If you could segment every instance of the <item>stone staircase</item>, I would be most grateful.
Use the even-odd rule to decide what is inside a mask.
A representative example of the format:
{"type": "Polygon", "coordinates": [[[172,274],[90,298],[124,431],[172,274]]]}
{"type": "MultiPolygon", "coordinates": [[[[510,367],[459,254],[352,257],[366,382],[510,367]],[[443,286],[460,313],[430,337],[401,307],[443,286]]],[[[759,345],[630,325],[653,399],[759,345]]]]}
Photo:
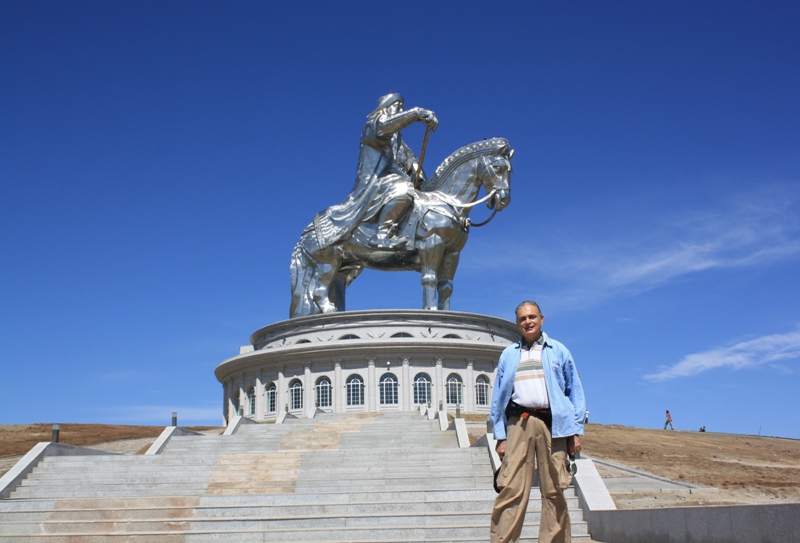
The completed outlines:
{"type": "MultiPolygon", "coordinates": [[[[335,416],[323,414],[312,420],[291,419],[284,424],[244,424],[235,435],[173,437],[161,455],[64,456],[46,457],[6,500],[0,500],[0,542],[42,541],[53,542],[216,542],[220,541],[319,542],[487,542],[494,492],[489,458],[485,447],[459,448],[453,431],[439,432],[438,421],[425,421],[417,413],[399,412],[335,416]]],[[[567,490],[574,540],[590,540],[573,489],[567,490]]],[[[536,542],[540,505],[536,491],[537,498],[530,501],[522,542],[536,542]]]]}

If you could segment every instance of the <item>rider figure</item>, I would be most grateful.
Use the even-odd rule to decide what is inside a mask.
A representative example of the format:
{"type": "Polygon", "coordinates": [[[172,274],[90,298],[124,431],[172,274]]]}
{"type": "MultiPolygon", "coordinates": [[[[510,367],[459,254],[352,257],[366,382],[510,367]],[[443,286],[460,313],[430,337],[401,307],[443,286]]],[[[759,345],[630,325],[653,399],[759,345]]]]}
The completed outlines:
{"type": "MultiPolygon", "coordinates": [[[[423,122],[432,130],[437,129],[438,121],[433,111],[417,107],[403,111],[404,97],[397,92],[380,98],[376,108],[369,116],[362,132],[356,186],[361,181],[372,186],[375,196],[362,220],[367,220],[379,213],[376,234],[379,245],[388,245],[399,229],[401,220],[413,202],[414,188],[413,180],[419,165],[413,151],[405,143],[400,132],[415,122],[423,122]]],[[[420,172],[420,179],[424,180],[424,172],[420,172]]]]}
{"type": "MultiPolygon", "coordinates": [[[[376,246],[385,248],[399,245],[401,241],[395,238],[402,218],[413,203],[414,193],[413,179],[419,166],[415,154],[405,143],[400,132],[415,122],[425,123],[430,130],[437,129],[438,121],[433,111],[417,107],[403,111],[404,97],[397,92],[380,97],[375,110],[369,114],[361,136],[357,174],[352,190],[345,201],[317,214],[314,219],[315,233],[320,247],[324,248],[348,236],[362,223],[376,221],[376,246]]],[[[420,171],[420,179],[425,180],[424,172],[420,171]]]]}

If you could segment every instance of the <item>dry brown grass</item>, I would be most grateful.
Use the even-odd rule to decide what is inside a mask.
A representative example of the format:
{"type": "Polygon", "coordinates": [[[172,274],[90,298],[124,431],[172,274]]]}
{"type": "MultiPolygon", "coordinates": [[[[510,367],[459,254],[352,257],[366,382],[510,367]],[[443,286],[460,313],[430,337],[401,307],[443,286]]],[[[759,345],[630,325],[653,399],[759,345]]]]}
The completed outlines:
{"type": "MultiPolygon", "coordinates": [[[[150,437],[155,438],[164,430],[164,426],[137,426],[94,424],[74,424],[64,423],[60,425],[59,442],[79,446],[90,446],[113,441],[144,438],[150,437]]],[[[37,423],[28,425],[0,425],[0,457],[19,456],[26,454],[36,443],[44,441],[49,442],[52,436],[52,423],[37,423]]],[[[192,427],[195,432],[212,427],[192,427]]]]}
{"type": "Polygon", "coordinates": [[[639,469],[674,480],[725,489],[747,489],[777,498],[800,500],[800,440],[740,435],[643,429],[612,425],[588,424],[582,443],[583,450],[587,455],[639,469]]]}

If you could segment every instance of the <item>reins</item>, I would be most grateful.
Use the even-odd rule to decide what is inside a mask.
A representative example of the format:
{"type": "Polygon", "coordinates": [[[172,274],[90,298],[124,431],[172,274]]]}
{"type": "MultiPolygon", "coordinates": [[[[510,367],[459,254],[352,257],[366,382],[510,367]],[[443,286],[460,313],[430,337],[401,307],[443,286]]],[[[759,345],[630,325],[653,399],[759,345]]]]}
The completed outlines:
{"type": "Polygon", "coordinates": [[[498,206],[495,206],[491,215],[488,219],[480,223],[470,223],[470,226],[479,227],[483,226],[489,223],[494,217],[497,213],[498,212],[497,207],[498,206]]]}
{"type": "MultiPolygon", "coordinates": [[[[437,198],[443,202],[456,208],[467,209],[471,208],[479,204],[483,203],[492,198],[499,192],[498,189],[493,189],[483,198],[469,204],[457,204],[449,201],[436,192],[432,192],[426,193],[437,198]]],[[[468,226],[480,227],[489,223],[498,212],[497,206],[495,205],[491,216],[486,220],[479,223],[474,223],[470,222],[468,226]]]]}

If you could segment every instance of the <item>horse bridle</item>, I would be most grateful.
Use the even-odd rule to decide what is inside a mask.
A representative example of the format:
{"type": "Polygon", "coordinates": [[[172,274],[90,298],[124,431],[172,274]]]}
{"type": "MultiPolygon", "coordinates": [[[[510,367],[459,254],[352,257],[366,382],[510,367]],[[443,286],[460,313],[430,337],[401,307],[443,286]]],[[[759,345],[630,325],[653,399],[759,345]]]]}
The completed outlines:
{"type": "MultiPolygon", "coordinates": [[[[469,209],[487,201],[495,197],[499,192],[498,188],[494,188],[483,198],[469,204],[454,204],[449,204],[461,209],[469,209]]],[[[472,223],[467,217],[468,226],[480,227],[486,225],[494,218],[498,211],[497,205],[492,206],[493,211],[489,218],[482,222],[478,223],[472,223]]],[[[502,175],[498,173],[491,167],[488,167],[484,158],[484,167],[495,179],[499,179],[502,175]]]]}

